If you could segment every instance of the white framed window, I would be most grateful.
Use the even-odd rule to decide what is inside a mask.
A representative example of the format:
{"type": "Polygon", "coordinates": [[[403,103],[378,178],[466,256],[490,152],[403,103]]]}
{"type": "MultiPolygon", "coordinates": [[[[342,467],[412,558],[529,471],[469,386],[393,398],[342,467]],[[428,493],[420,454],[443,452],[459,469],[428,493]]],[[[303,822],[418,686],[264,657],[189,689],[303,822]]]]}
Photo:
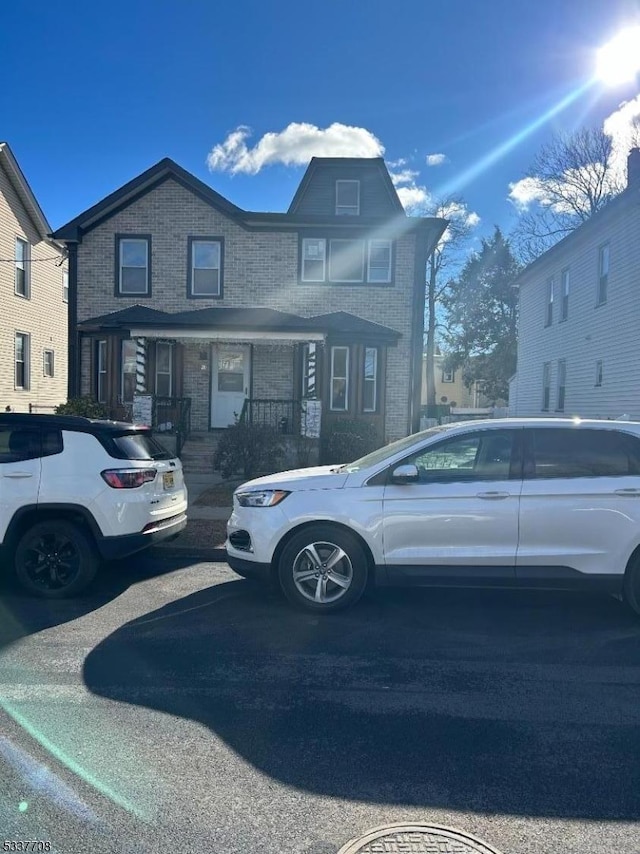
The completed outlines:
{"type": "Polygon", "coordinates": [[[553,277],[552,277],[547,282],[545,313],[545,326],[550,326],[553,322],[554,285],[553,277]]]}
{"type": "Polygon", "coordinates": [[[44,349],[43,352],[43,375],[46,377],[54,377],[54,351],[50,349],[44,349]]]}
{"type": "Polygon", "coordinates": [[[377,397],[378,357],[378,348],[374,347],[364,347],[363,400],[363,412],[377,412],[377,397]]]}
{"type": "Polygon", "coordinates": [[[15,389],[28,390],[30,386],[30,334],[17,332],[15,335],[15,389]]]}
{"type": "Polygon", "coordinates": [[[156,349],[155,382],[156,395],[163,397],[172,397],[173,393],[173,344],[169,342],[156,342],[156,349]]]}
{"type": "Polygon", "coordinates": [[[442,383],[455,383],[455,371],[450,369],[442,371],[442,383]]]}
{"type": "Polygon", "coordinates": [[[218,297],[222,295],[222,244],[221,240],[191,238],[190,243],[190,257],[189,296],[218,297]]]}
{"type": "Polygon", "coordinates": [[[20,237],[16,237],[15,244],[15,294],[26,298],[30,297],[29,244],[28,241],[20,237]]]}
{"type": "Polygon", "coordinates": [[[543,365],[542,396],[542,411],[548,411],[550,407],[551,372],[551,363],[546,361],[543,365]]]}
{"type": "Polygon", "coordinates": [[[335,211],[336,215],[359,215],[360,211],[360,180],[336,180],[336,202],[335,211]]]}
{"type": "Polygon", "coordinates": [[[150,295],[150,237],[144,237],[132,236],[130,237],[118,237],[118,273],[117,290],[120,295],[150,295]]]}
{"type": "Polygon", "coordinates": [[[560,320],[565,322],[568,318],[569,310],[570,273],[569,268],[562,269],[561,278],[561,303],[560,320]]]}
{"type": "Polygon", "coordinates": [[[387,283],[391,282],[392,261],[392,245],[390,240],[377,239],[369,240],[368,249],[368,281],[376,283],[387,283]]]}
{"type": "Polygon", "coordinates": [[[321,282],[325,280],[326,276],[326,240],[321,238],[304,238],[302,241],[302,259],[301,280],[307,282],[321,282]]]}
{"type": "Polygon", "coordinates": [[[559,360],[558,363],[557,390],[556,411],[563,412],[565,407],[566,383],[566,360],[559,360]]]}
{"type": "Polygon", "coordinates": [[[608,292],[608,283],[610,260],[610,248],[608,243],[599,247],[598,274],[597,306],[606,303],[608,292]]]}
{"type": "Polygon", "coordinates": [[[62,275],[62,298],[64,303],[68,303],[69,291],[69,278],[67,270],[63,270],[62,275]]]}
{"type": "Polygon", "coordinates": [[[302,399],[317,399],[319,391],[318,386],[318,344],[311,342],[303,345],[302,360],[302,399]]]}
{"type": "Polygon", "coordinates": [[[96,395],[98,402],[102,403],[106,402],[107,366],[107,340],[98,340],[96,343],[96,395]]]}
{"type": "Polygon", "coordinates": [[[347,411],[349,403],[349,348],[345,346],[333,346],[331,349],[331,375],[330,398],[330,409],[334,411],[347,411]]]}
{"type": "Polygon", "coordinates": [[[359,283],[364,281],[364,241],[355,239],[332,239],[330,243],[329,262],[329,281],[340,283],[359,283]]]}
{"type": "Polygon", "coordinates": [[[600,388],[603,384],[603,360],[596,361],[595,386],[600,388]]]}
{"type": "Polygon", "coordinates": [[[121,372],[120,395],[121,402],[126,403],[132,403],[136,388],[136,342],[132,339],[123,339],[121,343],[121,372]]]}

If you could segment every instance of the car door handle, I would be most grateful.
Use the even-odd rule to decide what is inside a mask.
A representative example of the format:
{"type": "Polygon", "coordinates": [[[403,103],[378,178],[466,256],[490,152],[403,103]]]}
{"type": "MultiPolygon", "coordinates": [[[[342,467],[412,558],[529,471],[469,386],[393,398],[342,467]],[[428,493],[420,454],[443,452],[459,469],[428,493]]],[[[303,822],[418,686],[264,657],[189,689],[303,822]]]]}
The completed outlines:
{"type": "Polygon", "coordinates": [[[29,478],[33,476],[33,472],[21,471],[15,471],[11,472],[6,472],[3,477],[16,479],[21,478],[29,478]]]}
{"type": "Polygon", "coordinates": [[[489,491],[477,493],[477,497],[488,500],[495,500],[508,498],[510,495],[510,493],[501,491],[489,491]]]}
{"type": "Polygon", "coordinates": [[[615,490],[615,494],[623,496],[635,497],[640,497],[640,488],[623,488],[621,489],[615,490]]]}

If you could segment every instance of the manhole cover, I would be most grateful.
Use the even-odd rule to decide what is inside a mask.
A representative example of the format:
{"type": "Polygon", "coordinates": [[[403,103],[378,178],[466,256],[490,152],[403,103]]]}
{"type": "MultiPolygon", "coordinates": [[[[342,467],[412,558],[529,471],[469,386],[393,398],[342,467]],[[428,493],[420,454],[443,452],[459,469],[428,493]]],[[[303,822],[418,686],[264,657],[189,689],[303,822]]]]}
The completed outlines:
{"type": "Polygon", "coordinates": [[[501,854],[496,849],[474,837],[449,828],[434,825],[410,824],[392,824],[374,829],[358,839],[350,840],[337,854],[501,854]]]}

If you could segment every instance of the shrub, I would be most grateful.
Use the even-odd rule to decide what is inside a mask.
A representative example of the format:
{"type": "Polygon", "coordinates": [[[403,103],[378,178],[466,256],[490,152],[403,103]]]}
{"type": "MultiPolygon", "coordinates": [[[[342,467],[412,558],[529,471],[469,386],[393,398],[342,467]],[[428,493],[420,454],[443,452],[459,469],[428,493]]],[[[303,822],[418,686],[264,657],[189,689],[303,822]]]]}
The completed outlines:
{"type": "Polygon", "coordinates": [[[375,425],[368,421],[359,419],[335,420],[330,434],[323,439],[322,450],[322,459],[324,464],[345,463],[352,461],[374,450],[382,444],[375,425]]]}
{"type": "Polygon", "coordinates": [[[280,434],[274,429],[268,426],[241,423],[237,423],[225,430],[220,439],[214,457],[214,469],[220,471],[225,478],[230,478],[233,474],[240,473],[247,479],[264,472],[277,470],[283,454],[280,434]]]}
{"type": "Polygon", "coordinates": [[[65,403],[58,405],[55,409],[55,414],[81,416],[91,418],[108,418],[108,412],[105,406],[87,395],[83,397],[71,398],[65,403]]]}

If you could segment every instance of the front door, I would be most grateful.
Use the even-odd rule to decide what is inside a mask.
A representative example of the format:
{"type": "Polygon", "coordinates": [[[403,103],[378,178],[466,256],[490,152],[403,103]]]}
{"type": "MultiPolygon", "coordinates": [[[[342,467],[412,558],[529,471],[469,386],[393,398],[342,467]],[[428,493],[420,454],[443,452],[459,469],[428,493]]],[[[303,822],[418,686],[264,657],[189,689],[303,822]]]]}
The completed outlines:
{"type": "Polygon", "coordinates": [[[515,562],[518,539],[518,519],[521,487],[520,449],[522,429],[479,429],[428,446],[402,462],[417,466],[419,478],[415,483],[389,483],[384,490],[383,515],[383,545],[389,578],[396,581],[412,581],[461,578],[474,579],[498,578],[515,579],[515,562]]]}
{"type": "Polygon", "coordinates": [[[240,416],[245,401],[249,395],[250,373],[250,345],[220,344],[213,347],[212,362],[211,426],[215,428],[224,428],[234,424],[236,418],[240,416]]]}

